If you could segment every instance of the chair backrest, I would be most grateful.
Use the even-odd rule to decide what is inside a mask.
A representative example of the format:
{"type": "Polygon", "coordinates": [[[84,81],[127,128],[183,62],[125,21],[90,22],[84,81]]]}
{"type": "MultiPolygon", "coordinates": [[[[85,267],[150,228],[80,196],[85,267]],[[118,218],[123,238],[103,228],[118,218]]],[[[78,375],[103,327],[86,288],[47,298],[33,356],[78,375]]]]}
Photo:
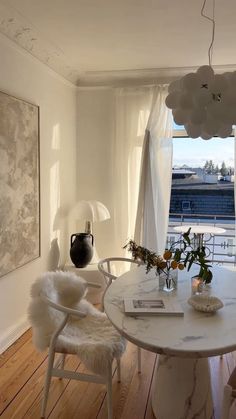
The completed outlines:
{"type": "Polygon", "coordinates": [[[87,290],[87,283],[84,279],[79,277],[75,273],[69,272],[57,271],[55,272],[46,272],[33,283],[31,290],[31,300],[28,311],[29,319],[33,329],[33,340],[36,347],[40,350],[44,350],[49,346],[51,337],[54,332],[63,320],[65,316],[63,313],[49,306],[43,297],[44,297],[57,304],[70,308],[75,308],[79,309],[87,290]]]}
{"type": "Polygon", "coordinates": [[[99,261],[98,264],[98,269],[103,275],[107,285],[109,286],[113,280],[115,280],[119,274],[123,273],[126,271],[130,270],[131,264],[138,266],[142,265],[141,261],[137,261],[133,259],[121,257],[109,257],[111,258],[106,258],[99,261]],[[117,263],[122,265],[122,271],[118,271],[116,268],[117,263]],[[125,263],[127,265],[125,270],[124,267],[125,263]]]}

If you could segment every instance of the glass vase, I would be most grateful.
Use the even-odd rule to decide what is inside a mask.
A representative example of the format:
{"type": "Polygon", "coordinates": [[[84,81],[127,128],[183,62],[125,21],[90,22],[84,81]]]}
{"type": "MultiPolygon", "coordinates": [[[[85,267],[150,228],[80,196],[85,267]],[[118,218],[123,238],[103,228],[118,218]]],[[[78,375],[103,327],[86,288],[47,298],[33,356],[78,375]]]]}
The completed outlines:
{"type": "Polygon", "coordinates": [[[175,270],[171,269],[170,270],[166,270],[160,273],[159,276],[159,291],[170,292],[171,292],[177,289],[178,274],[178,270],[176,268],[175,270]]]}

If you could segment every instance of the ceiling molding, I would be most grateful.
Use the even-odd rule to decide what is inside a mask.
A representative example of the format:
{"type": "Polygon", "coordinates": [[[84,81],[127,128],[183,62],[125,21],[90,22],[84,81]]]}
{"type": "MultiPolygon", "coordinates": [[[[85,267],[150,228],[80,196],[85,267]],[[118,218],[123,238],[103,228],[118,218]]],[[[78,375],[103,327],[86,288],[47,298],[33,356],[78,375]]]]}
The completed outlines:
{"type": "MultiPolygon", "coordinates": [[[[196,71],[198,67],[177,67],[175,68],[161,68],[147,69],[133,70],[111,71],[95,71],[82,73],[79,78],[77,84],[79,88],[90,87],[100,87],[133,86],[142,84],[145,85],[168,83],[189,73],[196,71]]],[[[230,64],[222,66],[224,65],[213,66],[215,73],[222,73],[228,71],[236,71],[236,64],[230,64]]]]}
{"type": "Polygon", "coordinates": [[[74,84],[77,84],[80,74],[81,73],[68,65],[66,57],[63,51],[56,46],[44,39],[42,35],[36,28],[14,9],[7,5],[7,6],[1,2],[0,5],[0,32],[13,41],[22,48],[35,57],[64,78],[74,84]]]}

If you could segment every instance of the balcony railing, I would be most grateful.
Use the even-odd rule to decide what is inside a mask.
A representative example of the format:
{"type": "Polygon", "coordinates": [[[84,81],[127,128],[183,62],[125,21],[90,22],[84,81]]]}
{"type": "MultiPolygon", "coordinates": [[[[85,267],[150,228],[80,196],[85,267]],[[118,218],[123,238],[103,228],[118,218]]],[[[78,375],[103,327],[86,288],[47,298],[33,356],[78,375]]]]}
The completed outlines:
{"type": "Polygon", "coordinates": [[[180,234],[174,231],[174,226],[185,225],[209,225],[224,228],[226,232],[220,235],[216,235],[204,234],[204,245],[206,248],[207,257],[212,263],[225,264],[236,266],[236,253],[235,230],[235,217],[233,216],[216,215],[190,214],[184,214],[170,213],[169,220],[168,235],[167,242],[169,246],[174,241],[178,240],[180,234]]]}

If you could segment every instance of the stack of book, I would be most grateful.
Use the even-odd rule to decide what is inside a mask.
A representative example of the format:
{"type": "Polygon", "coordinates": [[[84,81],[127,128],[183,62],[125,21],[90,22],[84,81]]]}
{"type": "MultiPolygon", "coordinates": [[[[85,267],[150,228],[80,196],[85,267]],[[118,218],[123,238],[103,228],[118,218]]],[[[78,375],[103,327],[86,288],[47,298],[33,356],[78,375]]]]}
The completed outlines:
{"type": "Polygon", "coordinates": [[[185,314],[180,304],[174,299],[168,296],[167,298],[161,296],[160,298],[154,299],[149,297],[131,298],[124,298],[125,314],[132,316],[141,315],[149,315],[182,316],[185,314]]]}

